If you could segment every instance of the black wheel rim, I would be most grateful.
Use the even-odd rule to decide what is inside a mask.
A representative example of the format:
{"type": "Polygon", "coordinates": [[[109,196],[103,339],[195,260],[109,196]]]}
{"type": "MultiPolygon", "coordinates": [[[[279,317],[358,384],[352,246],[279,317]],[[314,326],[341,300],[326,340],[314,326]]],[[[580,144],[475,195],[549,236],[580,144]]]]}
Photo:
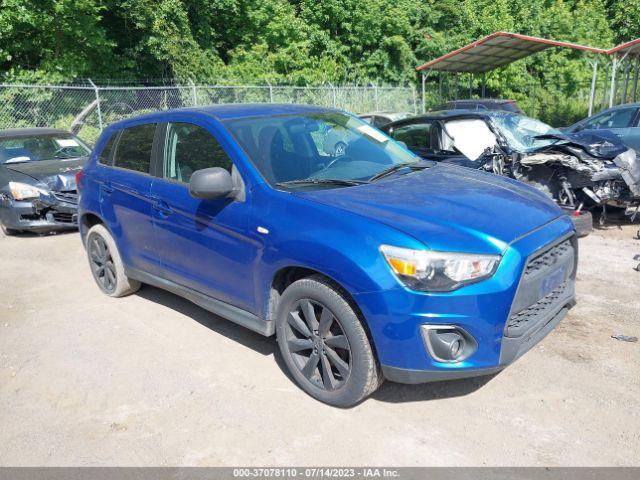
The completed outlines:
{"type": "Polygon", "coordinates": [[[301,299],[295,303],[287,317],[286,334],[287,350],[294,364],[307,381],[319,388],[330,391],[339,389],[348,380],[352,366],[352,356],[349,342],[340,323],[329,308],[314,300],[308,299],[301,299]]]}
{"type": "Polygon", "coordinates": [[[105,291],[110,293],[114,291],[116,287],[116,275],[115,266],[109,249],[106,243],[102,237],[98,235],[93,235],[89,242],[89,257],[93,275],[100,287],[105,291]]]}

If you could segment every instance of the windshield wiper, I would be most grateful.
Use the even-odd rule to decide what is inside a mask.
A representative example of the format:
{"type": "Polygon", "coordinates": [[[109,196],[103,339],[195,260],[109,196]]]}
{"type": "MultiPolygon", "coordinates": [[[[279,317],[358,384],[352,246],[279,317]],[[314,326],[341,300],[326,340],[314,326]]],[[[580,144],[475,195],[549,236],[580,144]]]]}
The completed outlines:
{"type": "Polygon", "coordinates": [[[418,170],[430,167],[432,165],[426,165],[419,162],[402,162],[404,163],[397,164],[390,167],[381,171],[369,178],[369,182],[373,182],[386,177],[404,168],[409,168],[412,170],[418,170]]]}
{"type": "Polygon", "coordinates": [[[331,185],[348,186],[353,186],[360,185],[368,183],[368,181],[355,180],[337,179],[309,178],[305,179],[293,180],[275,183],[278,186],[307,185],[320,185],[327,184],[331,185]]]}

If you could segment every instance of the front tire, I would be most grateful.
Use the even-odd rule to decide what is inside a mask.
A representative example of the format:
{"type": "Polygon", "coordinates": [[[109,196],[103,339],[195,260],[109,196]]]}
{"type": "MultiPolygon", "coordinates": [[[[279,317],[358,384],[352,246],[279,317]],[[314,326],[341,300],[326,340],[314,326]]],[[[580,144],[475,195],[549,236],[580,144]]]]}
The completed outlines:
{"type": "Polygon", "coordinates": [[[113,297],[122,297],[136,292],[141,286],[140,282],[129,278],[125,274],[123,264],[114,239],[104,225],[98,224],[90,228],[87,233],[86,242],[86,250],[92,274],[98,286],[107,295],[113,297]]]}
{"type": "Polygon", "coordinates": [[[280,351],[291,374],[302,389],[314,398],[328,404],[341,407],[353,406],[375,391],[381,381],[378,366],[366,332],[354,309],[340,292],[330,283],[321,276],[314,276],[293,282],[283,293],[279,303],[276,321],[276,330],[280,351]]]}

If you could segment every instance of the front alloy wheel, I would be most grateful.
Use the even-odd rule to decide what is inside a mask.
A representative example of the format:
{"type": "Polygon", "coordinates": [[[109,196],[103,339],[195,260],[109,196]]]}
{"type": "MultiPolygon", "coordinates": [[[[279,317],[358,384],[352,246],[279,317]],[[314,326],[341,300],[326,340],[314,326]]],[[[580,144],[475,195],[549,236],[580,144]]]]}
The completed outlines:
{"type": "Polygon", "coordinates": [[[351,370],[351,349],[347,338],[341,326],[329,308],[319,302],[305,298],[296,302],[293,309],[288,313],[286,329],[286,340],[289,352],[294,363],[305,378],[320,388],[330,391],[341,387],[349,377],[351,370]]]}
{"type": "Polygon", "coordinates": [[[295,281],[287,287],[280,297],[276,314],[276,330],[279,347],[284,361],[293,378],[302,389],[314,398],[328,404],[343,407],[354,406],[373,392],[382,381],[377,361],[364,326],[353,302],[346,297],[343,289],[323,276],[314,275],[295,281]]]}

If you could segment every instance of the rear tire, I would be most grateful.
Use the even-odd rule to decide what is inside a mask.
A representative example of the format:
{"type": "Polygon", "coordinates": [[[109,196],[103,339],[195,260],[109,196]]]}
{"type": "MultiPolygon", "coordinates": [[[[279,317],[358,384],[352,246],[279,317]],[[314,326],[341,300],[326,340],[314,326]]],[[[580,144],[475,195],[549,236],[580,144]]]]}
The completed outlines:
{"type": "Polygon", "coordinates": [[[141,286],[139,281],[128,278],[125,274],[123,264],[114,239],[104,225],[98,224],[90,228],[87,234],[85,246],[90,266],[94,279],[104,294],[113,297],[122,297],[136,292],[141,286]]]}
{"type": "Polygon", "coordinates": [[[295,281],[285,290],[279,302],[276,319],[276,330],[279,347],[286,365],[298,385],[312,397],[322,402],[339,407],[350,407],[357,404],[377,389],[381,382],[378,365],[366,332],[354,309],[337,288],[320,275],[295,281]]]}

